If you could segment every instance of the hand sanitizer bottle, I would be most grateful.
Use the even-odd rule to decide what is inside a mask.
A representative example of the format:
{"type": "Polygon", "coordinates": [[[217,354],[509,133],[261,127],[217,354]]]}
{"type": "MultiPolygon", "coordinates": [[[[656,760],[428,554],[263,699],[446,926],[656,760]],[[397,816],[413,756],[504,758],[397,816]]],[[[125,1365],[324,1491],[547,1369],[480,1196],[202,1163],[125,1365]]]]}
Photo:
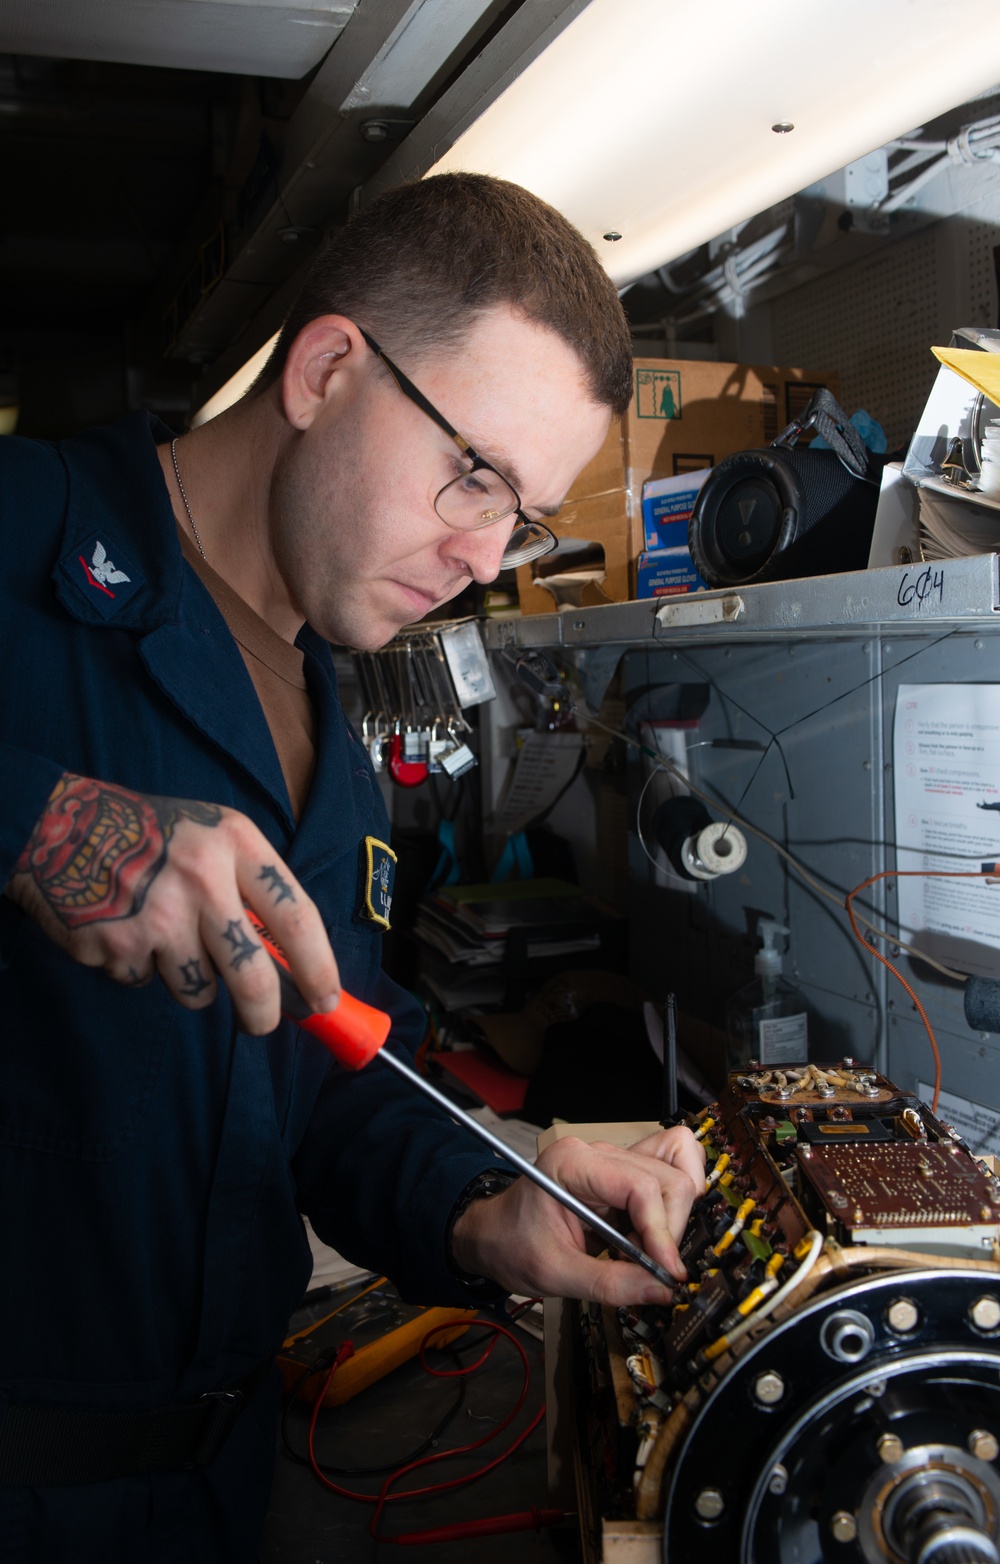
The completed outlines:
{"type": "Polygon", "coordinates": [[[773,944],[777,935],[788,935],[788,930],[771,919],[761,918],[757,926],[761,943],[754,960],[755,980],[732,996],[727,1011],[728,1065],[731,1070],[745,1069],[755,1059],[765,1069],[806,1062],[808,1056],[807,1007],[801,992],[782,975],[782,956],[773,944]]]}

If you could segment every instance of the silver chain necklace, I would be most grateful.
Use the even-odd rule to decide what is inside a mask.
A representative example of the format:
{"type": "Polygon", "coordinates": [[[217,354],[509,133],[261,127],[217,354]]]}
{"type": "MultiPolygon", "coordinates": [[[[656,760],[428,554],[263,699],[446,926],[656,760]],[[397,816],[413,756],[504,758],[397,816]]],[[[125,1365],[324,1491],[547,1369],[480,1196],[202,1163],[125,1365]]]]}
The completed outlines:
{"type": "Polygon", "coordinates": [[[170,448],[173,466],[178,489],[196,542],[202,558],[207,564],[207,559],[200,535],[192,513],[180,474],[176,453],[177,437],[172,440],[170,448]]]}

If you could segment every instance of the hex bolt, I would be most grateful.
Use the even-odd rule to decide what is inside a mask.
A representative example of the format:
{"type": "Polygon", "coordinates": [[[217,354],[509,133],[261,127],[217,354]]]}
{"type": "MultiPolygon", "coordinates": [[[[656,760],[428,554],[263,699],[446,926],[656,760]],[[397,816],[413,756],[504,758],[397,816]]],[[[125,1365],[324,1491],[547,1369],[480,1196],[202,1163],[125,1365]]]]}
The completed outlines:
{"type": "Polygon", "coordinates": [[[894,1333],[902,1335],[910,1333],[916,1329],[920,1322],[920,1310],[913,1301],[905,1297],[900,1297],[891,1301],[886,1312],[886,1321],[889,1327],[894,1333]]]}
{"type": "Polygon", "coordinates": [[[758,1376],[754,1384],[754,1394],[757,1401],[763,1405],[771,1406],[777,1404],[783,1397],[785,1390],[784,1382],[780,1374],[774,1371],[768,1371],[758,1376]]]}
{"type": "Polygon", "coordinates": [[[982,1295],[973,1302],[968,1311],[970,1320],[976,1329],[985,1332],[996,1330],[1000,1323],[1000,1299],[993,1295],[982,1295]]]}
{"type": "Polygon", "coordinates": [[[857,1524],[854,1516],[849,1512],[842,1510],[837,1512],[831,1517],[830,1526],[831,1534],[836,1541],[844,1543],[853,1541],[857,1534],[857,1524]]]}
{"type": "Polygon", "coordinates": [[[1000,1452],[1000,1443],[997,1438],[992,1432],[982,1429],[974,1429],[968,1436],[967,1447],[972,1455],[977,1459],[987,1462],[994,1462],[1000,1452]]]}
{"type": "Polygon", "coordinates": [[[768,1484],[769,1492],[773,1495],[779,1496],[785,1493],[788,1483],[788,1471],[782,1464],[778,1464],[772,1470],[768,1484]]]}
{"type": "Polygon", "coordinates": [[[904,1453],[904,1444],[898,1435],[886,1432],[878,1438],[876,1449],[881,1460],[887,1464],[894,1464],[900,1460],[904,1453]]]}
{"type": "Polygon", "coordinates": [[[720,1490],[710,1487],[706,1487],[699,1492],[695,1500],[695,1511],[702,1520],[715,1520],[721,1515],[724,1509],[724,1498],[720,1490]]]}

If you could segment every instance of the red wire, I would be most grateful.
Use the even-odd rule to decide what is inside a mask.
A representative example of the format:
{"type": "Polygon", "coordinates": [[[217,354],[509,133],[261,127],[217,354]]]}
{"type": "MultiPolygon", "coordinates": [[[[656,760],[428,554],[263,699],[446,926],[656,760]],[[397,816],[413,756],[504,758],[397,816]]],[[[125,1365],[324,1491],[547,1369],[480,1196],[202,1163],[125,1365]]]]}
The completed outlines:
{"type": "MultiPolygon", "coordinates": [[[[394,1538],[376,1530],[383,1503],[392,1502],[392,1498],[404,1499],[419,1495],[433,1494],[471,1483],[486,1475],[508,1459],[541,1423],[545,1414],[545,1408],[543,1404],[530,1421],[505,1450],[488,1463],[470,1474],[439,1484],[393,1496],[379,1496],[380,1501],[370,1523],[370,1533],[376,1541],[387,1543],[416,1544],[423,1540],[420,1533],[411,1533],[402,1538],[394,1538]]],[[[425,1459],[430,1460],[443,1458],[478,1446],[470,1445],[457,1450],[448,1451],[425,1459]]],[[[414,1467],[404,1467],[387,1480],[386,1487],[414,1467]]],[[[470,1523],[470,1536],[482,1535],[475,1523],[470,1523]]],[[[506,1425],[506,1421],[485,1436],[490,1439],[506,1425]]],[[[453,1534],[453,1541],[459,1536],[457,1526],[453,1534]]]]}
{"type": "MultiPolygon", "coordinates": [[[[398,1540],[378,1532],[377,1527],[385,1504],[444,1492],[473,1482],[493,1470],[515,1452],[540,1423],[544,1415],[544,1405],[510,1445],[490,1462],[470,1473],[442,1482],[395,1495],[389,1490],[407,1474],[439,1461],[476,1450],[505,1430],[522,1409],[530,1384],[530,1365],[522,1345],[505,1326],[493,1321],[478,1321],[478,1326],[493,1333],[493,1340],[474,1363],[455,1370],[435,1370],[426,1362],[426,1347],[435,1334],[453,1328],[453,1324],[445,1323],[434,1327],[422,1339],[419,1358],[426,1371],[437,1377],[456,1377],[472,1373],[483,1364],[503,1336],[513,1345],[521,1360],[523,1373],[521,1388],[514,1406],[497,1425],[475,1441],[410,1462],[390,1474],[384,1481],[378,1494],[357,1493],[332,1482],[320,1468],[315,1453],[315,1431],[320,1408],[334,1374],[340,1365],[354,1351],[350,1343],[345,1343],[326,1374],[314,1401],[308,1432],[308,1455],[312,1471],[325,1488],[341,1497],[375,1506],[369,1531],[376,1540],[392,1543],[398,1540]]],[[[418,1540],[420,1533],[408,1534],[407,1542],[418,1540]]]]}
{"type": "Polygon", "coordinates": [[[980,878],[995,877],[995,870],[965,871],[911,871],[885,870],[870,877],[846,894],[845,904],[854,934],[868,951],[872,954],[895,976],[912,1000],[926,1029],[934,1059],[935,1077],[931,1109],[936,1115],[941,1088],[942,1068],[940,1053],[935,1035],[923,1006],[915,991],[898,970],[879,950],[864,937],[857,923],[852,905],[852,898],[881,879],[889,877],[913,877],[980,878]]]}

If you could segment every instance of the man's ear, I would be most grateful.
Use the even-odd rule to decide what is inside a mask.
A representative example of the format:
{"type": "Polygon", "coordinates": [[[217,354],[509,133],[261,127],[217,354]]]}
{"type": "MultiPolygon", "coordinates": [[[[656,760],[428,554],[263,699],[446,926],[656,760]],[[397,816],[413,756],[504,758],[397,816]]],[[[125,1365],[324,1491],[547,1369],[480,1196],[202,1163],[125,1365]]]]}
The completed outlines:
{"type": "Polygon", "coordinates": [[[348,318],[336,315],[323,315],[308,323],[299,333],[289,349],[282,375],[281,389],[283,410],[290,425],[297,430],[306,430],[334,396],[346,389],[365,365],[367,349],[359,330],[348,318]]]}

